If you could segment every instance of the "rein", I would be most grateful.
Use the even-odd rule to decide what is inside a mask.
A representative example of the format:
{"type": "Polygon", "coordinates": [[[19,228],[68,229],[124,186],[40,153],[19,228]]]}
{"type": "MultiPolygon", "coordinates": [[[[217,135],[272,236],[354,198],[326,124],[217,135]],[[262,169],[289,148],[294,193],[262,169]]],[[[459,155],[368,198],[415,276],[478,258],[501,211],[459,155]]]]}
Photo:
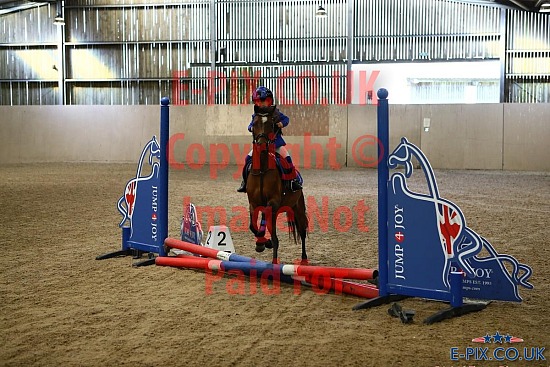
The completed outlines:
{"type": "MultiPolygon", "coordinates": [[[[265,150],[269,153],[270,149],[268,148],[275,143],[274,139],[277,135],[280,130],[273,118],[272,114],[268,118],[269,113],[257,113],[256,115],[261,117],[262,123],[266,124],[270,118],[271,122],[272,128],[273,133],[267,133],[263,132],[253,136],[253,140],[252,142],[253,146],[257,146],[262,144],[266,144],[265,150]],[[272,134],[273,139],[268,135],[272,134]]],[[[253,168],[249,173],[256,176],[261,175],[275,168],[269,168],[269,163],[266,170],[262,170],[261,165],[260,166],[259,172],[253,168]]],[[[261,151],[256,150],[260,155],[263,151],[263,148],[261,151]]]]}

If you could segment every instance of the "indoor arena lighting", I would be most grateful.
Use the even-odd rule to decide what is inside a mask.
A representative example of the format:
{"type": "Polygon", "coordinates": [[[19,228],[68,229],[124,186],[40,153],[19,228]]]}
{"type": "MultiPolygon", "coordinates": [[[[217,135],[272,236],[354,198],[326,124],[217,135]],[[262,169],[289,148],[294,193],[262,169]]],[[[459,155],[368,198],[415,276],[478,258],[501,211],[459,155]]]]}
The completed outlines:
{"type": "Polygon", "coordinates": [[[54,24],[57,25],[65,25],[65,23],[64,18],[60,15],[62,14],[57,14],[57,15],[54,19],[54,24]]]}
{"type": "Polygon", "coordinates": [[[323,18],[327,17],[327,13],[323,6],[321,5],[320,4],[316,12],[316,17],[323,18]]]}

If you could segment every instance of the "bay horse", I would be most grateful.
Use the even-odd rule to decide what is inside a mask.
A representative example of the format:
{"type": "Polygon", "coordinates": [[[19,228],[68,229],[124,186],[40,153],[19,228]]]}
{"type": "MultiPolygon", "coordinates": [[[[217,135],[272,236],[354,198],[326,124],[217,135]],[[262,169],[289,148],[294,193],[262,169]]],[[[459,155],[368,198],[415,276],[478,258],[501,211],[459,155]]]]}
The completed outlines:
{"type": "Polygon", "coordinates": [[[277,264],[279,243],[277,232],[277,216],[286,211],[289,233],[297,244],[297,234],[300,238],[302,250],[301,259],[301,264],[307,264],[307,258],[305,240],[307,235],[309,222],[306,212],[305,200],[302,190],[292,191],[282,183],[281,175],[276,163],[275,139],[278,129],[279,115],[275,105],[256,112],[252,131],[253,137],[252,167],[247,179],[247,194],[249,203],[250,221],[250,229],[256,238],[256,252],[263,252],[266,248],[272,248],[273,252],[272,264],[277,264]],[[270,239],[265,239],[266,229],[271,235],[270,239]],[[258,228],[258,220],[261,211],[261,225],[258,228]]]}

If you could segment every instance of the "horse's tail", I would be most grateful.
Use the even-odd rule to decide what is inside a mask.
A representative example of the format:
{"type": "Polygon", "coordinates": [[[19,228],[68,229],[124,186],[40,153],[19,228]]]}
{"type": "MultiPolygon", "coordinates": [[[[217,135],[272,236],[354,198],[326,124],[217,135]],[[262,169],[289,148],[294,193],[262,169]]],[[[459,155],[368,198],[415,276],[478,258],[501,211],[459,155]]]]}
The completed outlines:
{"type": "Polygon", "coordinates": [[[295,243],[297,243],[296,224],[295,220],[291,220],[289,219],[287,223],[288,224],[289,232],[289,237],[294,240],[295,243]]]}
{"type": "Polygon", "coordinates": [[[295,243],[298,243],[298,234],[302,239],[302,236],[306,237],[308,233],[309,219],[306,210],[305,201],[303,193],[302,193],[296,204],[287,214],[287,221],[289,232],[289,237],[294,240],[295,243]]]}

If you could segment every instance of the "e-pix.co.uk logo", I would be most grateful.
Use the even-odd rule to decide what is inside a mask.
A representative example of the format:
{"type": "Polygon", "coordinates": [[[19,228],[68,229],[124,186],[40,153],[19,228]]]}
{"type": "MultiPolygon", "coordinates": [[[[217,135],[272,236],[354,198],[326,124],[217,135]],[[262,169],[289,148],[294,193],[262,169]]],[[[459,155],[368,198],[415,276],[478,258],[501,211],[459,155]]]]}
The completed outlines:
{"type": "Polygon", "coordinates": [[[455,347],[450,347],[450,361],[456,361],[464,360],[469,361],[517,361],[545,361],[546,359],[544,355],[545,347],[518,347],[516,343],[523,343],[524,339],[508,334],[501,334],[498,330],[495,334],[486,333],[486,335],[472,339],[472,342],[476,343],[491,344],[491,346],[485,347],[467,347],[463,348],[455,347]]]}
{"type": "Polygon", "coordinates": [[[502,335],[497,331],[493,336],[488,333],[484,336],[472,339],[472,342],[479,343],[517,343],[525,341],[521,338],[515,337],[511,335],[507,334],[506,335],[502,335]]]}

